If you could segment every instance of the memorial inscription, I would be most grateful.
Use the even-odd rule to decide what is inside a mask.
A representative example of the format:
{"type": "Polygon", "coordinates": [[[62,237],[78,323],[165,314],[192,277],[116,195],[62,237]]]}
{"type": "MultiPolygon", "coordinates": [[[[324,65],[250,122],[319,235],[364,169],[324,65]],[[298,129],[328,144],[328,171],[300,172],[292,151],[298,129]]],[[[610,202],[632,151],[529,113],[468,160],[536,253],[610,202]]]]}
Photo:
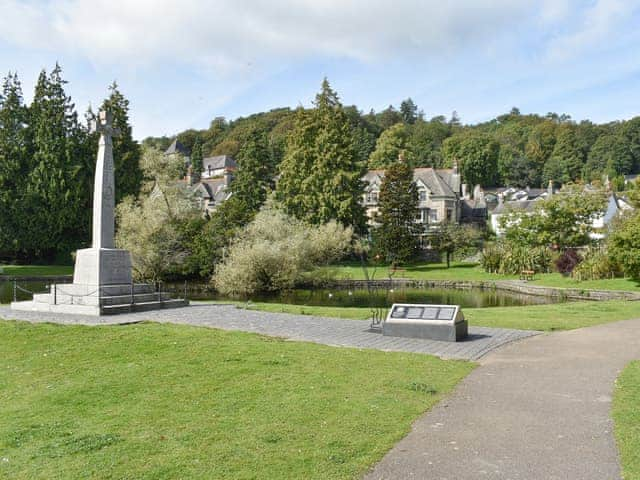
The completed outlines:
{"type": "Polygon", "coordinates": [[[468,325],[458,305],[430,305],[394,304],[391,308],[382,329],[384,335],[448,341],[458,341],[467,336],[468,325]]]}

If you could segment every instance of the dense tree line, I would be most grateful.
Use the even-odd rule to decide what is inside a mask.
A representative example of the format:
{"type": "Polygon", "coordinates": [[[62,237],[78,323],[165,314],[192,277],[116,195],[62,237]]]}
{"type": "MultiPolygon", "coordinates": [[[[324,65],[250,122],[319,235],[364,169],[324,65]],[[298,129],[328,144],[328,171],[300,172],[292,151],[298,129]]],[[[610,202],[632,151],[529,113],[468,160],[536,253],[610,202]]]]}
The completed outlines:
{"type": "MultiPolygon", "coordinates": [[[[588,120],[575,122],[566,114],[523,114],[516,108],[487,122],[474,125],[462,125],[455,111],[450,117],[437,116],[427,119],[423,111],[409,98],[397,108],[391,106],[379,112],[362,112],[355,106],[345,106],[340,109],[351,126],[356,158],[368,168],[384,169],[396,161],[401,151],[411,167],[447,168],[457,164],[466,183],[488,186],[542,187],[552,181],[558,185],[573,182],[602,182],[607,176],[611,179],[640,171],[640,117],[598,125],[588,120]]],[[[244,144],[256,131],[265,136],[270,165],[279,165],[285,157],[288,136],[300,118],[302,109],[282,108],[231,121],[216,117],[207,130],[189,130],[179,134],[178,139],[190,149],[196,144],[204,156],[219,154],[237,155],[244,144]]],[[[146,144],[166,148],[172,139],[162,137],[145,139],[146,144]]]]}
{"type": "MultiPolygon", "coordinates": [[[[11,261],[69,261],[71,251],[89,244],[93,181],[98,135],[90,132],[87,121],[81,121],[71,97],[67,95],[61,67],[57,63],[51,72],[42,71],[37,80],[31,105],[25,105],[21,84],[17,74],[9,73],[4,79],[0,96],[0,259],[11,261]]],[[[140,186],[139,146],[132,138],[128,115],[128,102],[114,82],[101,108],[109,108],[114,116],[114,125],[121,130],[121,135],[114,140],[115,176],[118,200],[130,195],[136,195],[140,186]]],[[[85,120],[93,119],[94,113],[88,109],[85,120]]]]}

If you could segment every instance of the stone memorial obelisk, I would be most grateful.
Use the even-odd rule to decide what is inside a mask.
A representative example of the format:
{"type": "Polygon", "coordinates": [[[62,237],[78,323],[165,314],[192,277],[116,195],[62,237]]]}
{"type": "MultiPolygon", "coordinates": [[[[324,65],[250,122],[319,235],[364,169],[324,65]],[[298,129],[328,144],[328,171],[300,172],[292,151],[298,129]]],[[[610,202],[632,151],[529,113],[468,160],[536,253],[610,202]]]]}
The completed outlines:
{"type": "Polygon", "coordinates": [[[129,285],[132,280],[131,257],[128,251],[115,248],[114,236],[115,224],[115,187],[112,137],[120,133],[112,125],[112,114],[107,111],[101,111],[95,123],[95,130],[100,131],[100,136],[95,175],[93,207],[92,238],[92,248],[77,250],[73,283],[94,286],[117,285],[129,285]]]}
{"type": "Polygon", "coordinates": [[[94,125],[96,131],[100,132],[100,136],[95,175],[93,207],[92,236],[92,247],[77,251],[72,284],[52,285],[49,293],[34,294],[31,301],[16,301],[11,304],[12,309],[21,310],[90,315],[95,316],[167,308],[181,307],[189,304],[187,299],[172,299],[168,293],[155,290],[153,285],[145,284],[133,284],[132,279],[132,264],[130,251],[115,248],[114,238],[115,222],[115,186],[112,136],[119,134],[112,124],[112,115],[107,111],[101,111],[94,125]]]}

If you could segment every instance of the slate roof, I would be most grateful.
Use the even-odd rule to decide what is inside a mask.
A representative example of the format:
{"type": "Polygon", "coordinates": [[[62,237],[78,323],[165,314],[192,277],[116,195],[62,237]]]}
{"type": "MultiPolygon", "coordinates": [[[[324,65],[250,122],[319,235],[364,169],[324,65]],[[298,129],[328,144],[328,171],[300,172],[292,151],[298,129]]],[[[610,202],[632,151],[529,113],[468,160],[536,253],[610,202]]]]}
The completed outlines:
{"type": "Polygon", "coordinates": [[[218,156],[209,157],[203,159],[203,171],[223,169],[224,168],[235,169],[237,168],[237,164],[231,156],[227,155],[220,155],[218,156]]]}
{"type": "Polygon", "coordinates": [[[230,190],[228,189],[224,178],[214,178],[212,179],[202,179],[194,188],[195,191],[200,190],[203,192],[203,198],[214,201],[214,204],[218,204],[228,199],[231,194],[230,190]]]}
{"type": "Polygon", "coordinates": [[[537,202],[536,200],[518,200],[516,201],[508,201],[503,203],[499,203],[496,207],[492,212],[492,214],[501,214],[506,213],[510,211],[533,211],[537,202]]]}
{"type": "MultiPolygon", "coordinates": [[[[459,182],[452,174],[454,170],[448,169],[436,170],[432,168],[416,168],[414,171],[414,181],[420,180],[429,190],[434,197],[449,197],[456,198],[460,187],[459,182]]],[[[370,170],[363,176],[362,180],[370,184],[380,183],[384,177],[384,170],[379,169],[375,170],[370,170]]]]}
{"type": "Polygon", "coordinates": [[[167,149],[165,152],[165,155],[178,154],[189,156],[190,153],[188,149],[182,144],[176,138],[167,149]]]}

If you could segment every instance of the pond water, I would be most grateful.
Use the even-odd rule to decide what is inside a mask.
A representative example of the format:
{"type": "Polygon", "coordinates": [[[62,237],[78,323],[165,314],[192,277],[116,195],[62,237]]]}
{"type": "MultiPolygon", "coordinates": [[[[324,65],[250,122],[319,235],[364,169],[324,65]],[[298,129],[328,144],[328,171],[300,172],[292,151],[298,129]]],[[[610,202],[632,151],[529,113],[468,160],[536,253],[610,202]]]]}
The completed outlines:
{"type": "MultiPolygon", "coordinates": [[[[457,304],[467,308],[479,308],[503,306],[519,306],[539,304],[557,303],[563,301],[557,298],[528,295],[490,289],[416,288],[395,287],[389,290],[380,288],[374,289],[370,292],[365,289],[298,289],[277,294],[267,294],[253,295],[247,299],[256,302],[281,303],[314,306],[354,307],[389,307],[394,303],[420,303],[443,304],[457,304]]],[[[213,292],[190,293],[189,298],[196,300],[229,300],[213,292]]],[[[182,292],[176,285],[175,293],[182,292]]]]}
{"type": "MultiPolygon", "coordinates": [[[[313,306],[358,307],[389,307],[394,303],[457,304],[467,308],[479,308],[503,306],[518,306],[538,304],[556,303],[563,300],[556,298],[528,295],[490,289],[419,288],[409,288],[395,287],[389,290],[380,288],[369,291],[365,289],[298,289],[277,294],[268,294],[254,295],[247,299],[256,302],[283,303],[313,306]]],[[[215,292],[195,284],[188,287],[188,297],[193,300],[229,300],[215,292]]],[[[18,283],[19,287],[37,293],[48,291],[48,282],[23,281],[18,283]]],[[[10,303],[13,298],[13,282],[0,282],[0,303],[10,303]]],[[[184,284],[170,284],[164,288],[178,296],[183,296],[184,284]]],[[[29,300],[32,295],[19,289],[17,293],[18,300],[29,300]]]]}

